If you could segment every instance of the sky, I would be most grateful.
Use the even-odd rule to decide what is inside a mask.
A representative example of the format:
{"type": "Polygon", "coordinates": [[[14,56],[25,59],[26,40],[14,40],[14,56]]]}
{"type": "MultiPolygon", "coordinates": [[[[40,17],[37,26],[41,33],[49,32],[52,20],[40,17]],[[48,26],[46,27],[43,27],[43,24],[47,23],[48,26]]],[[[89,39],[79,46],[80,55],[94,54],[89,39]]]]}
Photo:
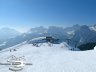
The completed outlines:
{"type": "Polygon", "coordinates": [[[28,30],[30,28],[41,26],[47,27],[50,26],[61,26],[66,27],[71,26],[75,24],[85,25],[83,24],[89,25],[96,24],[96,0],[0,0],[0,28],[5,27],[13,28],[19,31],[24,32],[28,30]]]}

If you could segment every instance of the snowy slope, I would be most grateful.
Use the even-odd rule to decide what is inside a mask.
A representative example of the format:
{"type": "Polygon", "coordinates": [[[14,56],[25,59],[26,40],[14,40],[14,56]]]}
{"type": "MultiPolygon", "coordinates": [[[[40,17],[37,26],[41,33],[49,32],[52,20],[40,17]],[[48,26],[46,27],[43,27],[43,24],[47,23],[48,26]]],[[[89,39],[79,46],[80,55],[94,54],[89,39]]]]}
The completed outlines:
{"type": "MultiPolygon", "coordinates": [[[[91,51],[93,50],[87,51],[72,51],[68,50],[68,46],[60,44],[55,44],[52,46],[48,46],[48,44],[44,43],[39,47],[35,47],[31,45],[33,44],[25,44],[21,46],[19,47],[21,48],[17,48],[17,51],[12,52],[8,51],[0,53],[0,62],[6,62],[7,58],[11,55],[20,56],[18,57],[23,56],[25,56],[27,62],[30,62],[34,64],[31,66],[25,66],[23,70],[19,72],[96,72],[96,51],[91,51]]],[[[0,72],[12,72],[8,70],[8,66],[0,66],[0,72]]]]}

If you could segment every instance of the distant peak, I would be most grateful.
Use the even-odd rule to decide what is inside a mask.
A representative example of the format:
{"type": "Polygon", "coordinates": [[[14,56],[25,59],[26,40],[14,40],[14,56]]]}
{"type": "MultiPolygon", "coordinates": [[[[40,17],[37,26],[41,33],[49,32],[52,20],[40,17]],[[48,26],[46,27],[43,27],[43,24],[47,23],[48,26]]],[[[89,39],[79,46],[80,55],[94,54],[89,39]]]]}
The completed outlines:
{"type": "Polygon", "coordinates": [[[79,27],[80,25],[79,24],[75,24],[75,25],[72,26],[74,27],[79,27]]]}
{"type": "Polygon", "coordinates": [[[96,24],[92,25],[95,27],[96,27],[96,24]]]}
{"type": "Polygon", "coordinates": [[[88,29],[90,28],[86,25],[82,25],[81,28],[84,29],[88,29]]]}

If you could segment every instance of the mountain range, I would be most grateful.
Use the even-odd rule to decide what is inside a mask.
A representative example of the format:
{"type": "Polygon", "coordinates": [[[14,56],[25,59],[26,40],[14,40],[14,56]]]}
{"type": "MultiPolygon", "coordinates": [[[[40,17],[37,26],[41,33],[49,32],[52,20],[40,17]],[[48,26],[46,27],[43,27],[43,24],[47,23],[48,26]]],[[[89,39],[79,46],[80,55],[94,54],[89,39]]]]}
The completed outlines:
{"type": "MultiPolygon", "coordinates": [[[[68,42],[68,40],[70,40],[69,43],[69,45],[74,47],[77,46],[87,43],[92,42],[96,42],[96,25],[89,26],[85,25],[79,25],[77,24],[75,25],[74,26],[65,28],[61,27],[51,26],[47,28],[43,27],[43,26],[32,28],[28,31],[27,32],[20,35],[20,33],[13,32],[13,34],[16,33],[16,35],[8,39],[0,44],[0,49],[2,49],[10,47],[16,45],[25,41],[27,41],[27,42],[35,38],[47,36],[51,36],[56,38],[59,39],[60,44],[62,42],[68,42]]],[[[8,32],[5,34],[9,33],[11,32],[8,32]]],[[[5,30],[4,32],[6,32],[5,30]]]]}
{"type": "Polygon", "coordinates": [[[0,31],[0,43],[1,43],[11,38],[13,38],[21,34],[21,33],[14,29],[9,28],[5,27],[6,28],[1,28],[0,31]]]}

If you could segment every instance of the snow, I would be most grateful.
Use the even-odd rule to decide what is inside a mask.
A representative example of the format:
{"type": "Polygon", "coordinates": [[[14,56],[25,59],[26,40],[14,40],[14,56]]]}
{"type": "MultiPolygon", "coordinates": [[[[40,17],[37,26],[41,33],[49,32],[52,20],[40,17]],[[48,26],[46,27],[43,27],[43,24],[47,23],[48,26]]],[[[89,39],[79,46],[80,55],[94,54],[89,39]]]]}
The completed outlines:
{"type": "Polygon", "coordinates": [[[96,31],[96,28],[94,27],[89,27],[91,31],[92,30],[96,31]]]}
{"type": "MultiPolygon", "coordinates": [[[[67,45],[65,43],[59,44],[54,44],[51,46],[50,46],[46,43],[41,43],[43,44],[39,47],[32,46],[32,44],[28,44],[26,43],[24,44],[19,46],[19,48],[17,48],[17,51],[10,52],[10,49],[5,52],[1,52],[0,55],[0,62],[6,62],[7,58],[12,55],[14,55],[18,57],[23,56],[25,56],[26,60],[26,62],[30,62],[34,65],[30,66],[25,66],[23,70],[19,72],[96,72],[96,52],[95,50],[85,51],[71,51],[69,50],[69,46],[65,46],[67,45]]],[[[0,72],[11,72],[8,68],[10,67],[6,66],[0,66],[0,72]]]]}
{"type": "Polygon", "coordinates": [[[96,46],[95,45],[94,50],[96,50],[96,46]]]}
{"type": "Polygon", "coordinates": [[[74,29],[73,31],[68,31],[67,34],[71,34],[74,35],[75,33],[74,29]]]}
{"type": "Polygon", "coordinates": [[[6,45],[7,42],[2,42],[4,43],[0,44],[0,46],[6,45]]]}

